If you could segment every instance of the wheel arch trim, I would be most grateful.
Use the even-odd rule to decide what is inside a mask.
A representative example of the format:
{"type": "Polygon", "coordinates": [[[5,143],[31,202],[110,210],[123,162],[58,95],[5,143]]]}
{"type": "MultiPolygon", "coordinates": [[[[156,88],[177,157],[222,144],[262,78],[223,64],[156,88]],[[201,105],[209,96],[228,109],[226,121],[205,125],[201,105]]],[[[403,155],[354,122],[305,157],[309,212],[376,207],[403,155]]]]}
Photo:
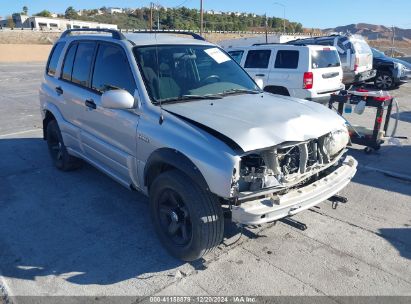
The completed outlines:
{"type": "Polygon", "coordinates": [[[181,171],[189,177],[199,186],[203,189],[208,191],[209,187],[203,175],[199,169],[187,156],[180,152],[174,149],[168,148],[160,148],[152,153],[148,159],[144,168],[144,185],[148,188],[153,181],[156,176],[162,172],[164,172],[164,166],[169,166],[177,169],[181,171]]]}

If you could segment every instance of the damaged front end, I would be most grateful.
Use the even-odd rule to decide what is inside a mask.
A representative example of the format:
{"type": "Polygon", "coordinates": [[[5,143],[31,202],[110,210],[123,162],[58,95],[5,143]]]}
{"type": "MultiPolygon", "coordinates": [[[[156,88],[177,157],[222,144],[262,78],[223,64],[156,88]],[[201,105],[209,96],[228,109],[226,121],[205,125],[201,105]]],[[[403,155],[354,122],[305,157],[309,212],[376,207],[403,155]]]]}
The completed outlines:
{"type": "Polygon", "coordinates": [[[236,202],[232,208],[232,217],[235,222],[246,224],[258,224],[271,221],[297,213],[323,201],[332,196],[346,186],[356,172],[357,162],[351,157],[343,158],[349,138],[346,128],[329,133],[318,138],[302,142],[287,142],[268,149],[250,152],[242,156],[239,171],[233,179],[232,195],[236,198],[236,202]]]}

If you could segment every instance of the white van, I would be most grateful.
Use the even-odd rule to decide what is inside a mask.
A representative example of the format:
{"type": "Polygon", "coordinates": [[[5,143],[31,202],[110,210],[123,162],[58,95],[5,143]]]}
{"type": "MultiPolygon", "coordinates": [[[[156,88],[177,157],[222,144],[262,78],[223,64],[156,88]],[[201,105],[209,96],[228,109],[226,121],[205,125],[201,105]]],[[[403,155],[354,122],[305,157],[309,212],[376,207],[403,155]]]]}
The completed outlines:
{"type": "Polygon", "coordinates": [[[268,92],[324,103],[328,102],[331,94],[339,91],[344,88],[342,81],[343,73],[339,56],[335,47],[327,46],[299,46],[283,44],[257,44],[250,47],[234,47],[226,49],[230,56],[235,60],[255,79],[263,79],[263,89],[268,92]]]}

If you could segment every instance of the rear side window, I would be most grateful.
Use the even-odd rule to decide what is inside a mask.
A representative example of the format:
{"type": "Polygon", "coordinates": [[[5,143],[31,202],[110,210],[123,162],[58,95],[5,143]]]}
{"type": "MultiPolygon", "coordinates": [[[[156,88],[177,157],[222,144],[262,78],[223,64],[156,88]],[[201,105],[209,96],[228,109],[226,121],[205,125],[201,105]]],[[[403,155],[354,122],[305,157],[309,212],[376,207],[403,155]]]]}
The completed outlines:
{"type": "Polygon", "coordinates": [[[320,68],[335,67],[339,67],[340,65],[340,59],[338,54],[337,51],[333,50],[324,50],[314,51],[313,49],[311,59],[312,57],[312,68],[315,69],[320,68]]]}
{"type": "Polygon", "coordinates": [[[277,53],[275,64],[275,68],[288,69],[296,69],[298,68],[299,56],[299,51],[293,50],[279,50],[277,53]]]}
{"type": "Polygon", "coordinates": [[[136,87],[135,83],[128,60],[123,50],[119,47],[113,45],[101,44],[98,49],[94,70],[92,84],[92,88],[102,93],[108,90],[115,89],[122,89],[126,90],[133,95],[136,87]]]}
{"type": "Polygon", "coordinates": [[[244,53],[245,52],[240,50],[238,51],[229,51],[228,54],[238,63],[240,63],[244,53]]]}
{"type": "Polygon", "coordinates": [[[271,54],[271,50],[250,50],[248,53],[245,64],[244,68],[267,68],[269,63],[269,59],[271,54]]]}
{"type": "Polygon", "coordinates": [[[78,44],[72,44],[66,54],[63,66],[62,76],[61,78],[65,80],[70,81],[72,80],[72,73],[74,60],[78,44]]]}
{"type": "Polygon", "coordinates": [[[59,41],[53,48],[50,55],[46,70],[48,75],[53,76],[55,75],[57,67],[58,61],[59,59],[65,44],[66,43],[60,42],[59,41]]]}
{"type": "Polygon", "coordinates": [[[89,87],[89,82],[90,70],[95,46],[95,42],[81,42],[78,44],[77,51],[75,57],[72,73],[72,82],[78,84],[82,86],[89,87]]]}

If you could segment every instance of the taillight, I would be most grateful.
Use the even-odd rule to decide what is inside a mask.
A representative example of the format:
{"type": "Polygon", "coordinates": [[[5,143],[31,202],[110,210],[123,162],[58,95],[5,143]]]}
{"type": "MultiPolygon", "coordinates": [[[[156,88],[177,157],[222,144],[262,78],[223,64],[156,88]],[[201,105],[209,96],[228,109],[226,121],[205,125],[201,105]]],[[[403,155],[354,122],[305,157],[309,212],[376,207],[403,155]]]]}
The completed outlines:
{"type": "Polygon", "coordinates": [[[303,88],[306,89],[312,89],[313,87],[313,73],[311,72],[305,72],[303,78],[303,88]]]}
{"type": "Polygon", "coordinates": [[[357,72],[358,71],[359,63],[359,58],[356,58],[355,61],[354,67],[354,71],[357,72]]]}

